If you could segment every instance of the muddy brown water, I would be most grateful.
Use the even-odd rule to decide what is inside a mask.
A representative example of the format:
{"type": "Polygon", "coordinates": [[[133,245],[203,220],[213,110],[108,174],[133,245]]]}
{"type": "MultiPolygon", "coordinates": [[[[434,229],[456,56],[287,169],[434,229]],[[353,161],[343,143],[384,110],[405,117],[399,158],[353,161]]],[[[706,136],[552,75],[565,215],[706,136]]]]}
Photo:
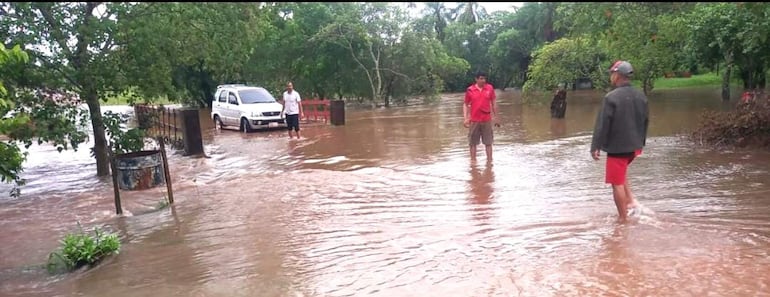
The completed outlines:
{"type": "Polygon", "coordinates": [[[651,97],[651,129],[646,152],[630,166],[630,181],[639,201],[648,209],[642,217],[624,225],[617,224],[610,190],[603,182],[603,163],[591,161],[588,151],[591,131],[600,96],[590,93],[569,93],[566,120],[551,120],[546,106],[513,105],[512,93],[500,94],[503,126],[496,130],[495,165],[469,164],[459,94],[445,96],[442,103],[417,107],[348,111],[347,125],[305,127],[302,140],[289,141],[284,131],[255,132],[215,131],[204,114],[204,142],[209,158],[169,157],[177,205],[160,211],[152,211],[164,194],[164,187],[138,192],[122,192],[126,217],[115,217],[110,180],[94,178],[95,168],[86,146],[81,151],[58,153],[50,146],[32,146],[24,177],[29,180],[20,199],[0,198],[0,296],[577,296],[770,296],[770,153],[750,150],[716,150],[692,146],[678,136],[696,126],[700,110],[730,108],[720,103],[717,90],[659,92],[651,97]],[[63,234],[76,230],[78,221],[85,227],[103,226],[118,233],[123,241],[121,252],[94,268],[51,277],[41,268],[63,234]]]}

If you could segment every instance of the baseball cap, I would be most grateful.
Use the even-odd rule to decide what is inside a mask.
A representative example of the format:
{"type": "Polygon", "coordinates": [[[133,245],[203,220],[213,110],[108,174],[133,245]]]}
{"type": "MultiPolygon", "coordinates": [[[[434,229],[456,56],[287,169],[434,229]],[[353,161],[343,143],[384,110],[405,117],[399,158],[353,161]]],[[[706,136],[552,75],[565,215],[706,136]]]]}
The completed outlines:
{"type": "Polygon", "coordinates": [[[615,72],[617,72],[625,76],[629,76],[633,74],[633,68],[631,64],[629,62],[620,60],[614,63],[609,69],[610,73],[615,72]]]}

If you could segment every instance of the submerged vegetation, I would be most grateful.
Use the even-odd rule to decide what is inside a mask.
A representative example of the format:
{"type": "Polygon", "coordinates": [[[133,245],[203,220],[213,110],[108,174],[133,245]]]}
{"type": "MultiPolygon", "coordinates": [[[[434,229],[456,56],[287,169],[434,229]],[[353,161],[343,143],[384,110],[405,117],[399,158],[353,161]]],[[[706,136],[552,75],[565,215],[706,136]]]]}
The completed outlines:
{"type": "Polygon", "coordinates": [[[759,100],[754,100],[739,104],[736,109],[732,111],[722,112],[708,111],[704,112],[701,126],[692,135],[692,139],[699,144],[717,146],[758,147],[770,148],[770,101],[764,99],[759,100]]]}
{"type": "Polygon", "coordinates": [[[639,2],[611,3],[529,2],[512,11],[487,12],[479,2],[429,3],[333,2],[263,2],[257,3],[153,2],[0,2],[0,117],[0,132],[7,140],[0,142],[0,181],[20,184],[24,157],[19,145],[48,142],[61,150],[74,149],[91,138],[98,177],[109,175],[107,123],[115,122],[102,116],[100,105],[149,101],[197,106],[210,106],[218,83],[256,83],[276,94],[291,80],[305,98],[319,97],[371,103],[372,107],[404,104],[415,96],[431,103],[442,92],[461,92],[471,83],[474,72],[484,71],[495,88],[522,87],[525,92],[551,93],[556,85],[588,80],[597,88],[607,88],[606,70],[614,60],[624,59],[634,64],[637,82],[646,93],[658,88],[702,84],[694,77],[660,82],[660,78],[673,73],[703,74],[718,73],[704,78],[710,84],[721,83],[723,101],[730,99],[731,84],[738,80],[744,89],[764,88],[770,63],[770,22],[765,21],[770,13],[769,3],[639,2]],[[91,124],[92,138],[83,132],[83,124],[91,124]],[[42,100],[41,89],[51,94],[51,100],[42,100]],[[62,93],[77,100],[60,100],[62,93]]]}
{"type": "Polygon", "coordinates": [[[75,233],[67,234],[61,242],[60,249],[51,253],[48,260],[47,269],[52,274],[71,271],[87,265],[90,266],[95,265],[105,257],[110,255],[119,253],[121,243],[117,235],[112,233],[102,231],[98,227],[93,229],[93,234],[85,233],[78,223],[79,231],[75,233]]]}

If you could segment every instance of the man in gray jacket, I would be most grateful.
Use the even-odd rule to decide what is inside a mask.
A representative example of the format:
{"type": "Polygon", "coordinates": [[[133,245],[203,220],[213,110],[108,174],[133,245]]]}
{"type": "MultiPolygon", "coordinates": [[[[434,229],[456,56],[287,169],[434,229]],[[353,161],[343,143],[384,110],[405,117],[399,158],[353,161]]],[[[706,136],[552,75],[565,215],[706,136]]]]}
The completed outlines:
{"type": "Polygon", "coordinates": [[[641,152],[646,143],[646,138],[649,121],[648,100],[644,94],[630,85],[630,79],[633,73],[632,65],[625,61],[617,61],[610,68],[610,79],[614,89],[604,97],[601,110],[597,116],[591,147],[591,154],[594,160],[599,160],[600,149],[607,153],[605,182],[612,185],[614,200],[617,208],[620,221],[625,221],[630,210],[634,211],[638,206],[628,185],[626,174],[628,166],[641,152]]]}

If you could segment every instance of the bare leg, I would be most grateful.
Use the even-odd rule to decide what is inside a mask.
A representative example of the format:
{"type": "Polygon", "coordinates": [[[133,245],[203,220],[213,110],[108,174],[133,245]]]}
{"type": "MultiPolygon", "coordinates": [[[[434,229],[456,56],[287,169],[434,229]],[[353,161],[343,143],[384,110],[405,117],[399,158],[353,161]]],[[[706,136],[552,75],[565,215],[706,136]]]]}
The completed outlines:
{"type": "Polygon", "coordinates": [[[624,185],[625,194],[628,202],[627,207],[629,209],[636,208],[638,205],[638,203],[634,197],[627,181],[624,185]]]}
{"type": "Polygon", "coordinates": [[[298,140],[300,137],[300,131],[298,130],[295,131],[296,137],[298,140]]]}
{"type": "Polygon", "coordinates": [[[492,145],[485,145],[485,146],[487,161],[488,164],[491,164],[493,160],[492,153],[492,145]]]}
{"type": "Polygon", "coordinates": [[[613,193],[613,197],[618,211],[619,221],[625,222],[627,218],[628,202],[628,198],[626,195],[626,190],[624,185],[612,185],[613,193]]]}
{"type": "Polygon", "coordinates": [[[475,145],[471,145],[470,148],[470,155],[471,161],[475,162],[476,160],[477,150],[477,146],[475,145]]]}
{"type": "Polygon", "coordinates": [[[292,130],[288,130],[289,138],[292,139],[292,130]]]}

